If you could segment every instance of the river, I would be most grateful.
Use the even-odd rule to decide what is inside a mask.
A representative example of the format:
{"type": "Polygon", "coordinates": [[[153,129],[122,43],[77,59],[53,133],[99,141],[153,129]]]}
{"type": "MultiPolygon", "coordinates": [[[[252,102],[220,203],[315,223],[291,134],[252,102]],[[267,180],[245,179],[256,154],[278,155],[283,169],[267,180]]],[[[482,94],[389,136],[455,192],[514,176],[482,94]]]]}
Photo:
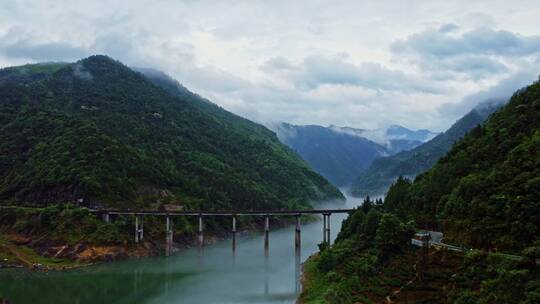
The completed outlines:
{"type": "MultiPolygon", "coordinates": [[[[294,246],[294,226],[270,231],[269,258],[265,261],[263,238],[262,234],[254,234],[238,238],[236,255],[233,259],[230,240],[221,241],[205,247],[201,257],[197,249],[186,249],[169,258],[157,257],[122,261],[73,270],[43,273],[17,269],[0,270],[0,296],[8,299],[14,304],[34,304],[47,303],[64,304],[127,303],[131,304],[148,303],[294,303],[298,294],[297,280],[298,276],[294,246]]],[[[301,250],[301,260],[303,261],[317,250],[317,244],[321,242],[323,237],[323,227],[322,220],[302,225],[301,250]]],[[[331,239],[335,239],[345,215],[334,213],[331,217],[331,239]]],[[[361,200],[348,198],[346,206],[341,204],[337,208],[347,208],[356,205],[361,200]]]]}

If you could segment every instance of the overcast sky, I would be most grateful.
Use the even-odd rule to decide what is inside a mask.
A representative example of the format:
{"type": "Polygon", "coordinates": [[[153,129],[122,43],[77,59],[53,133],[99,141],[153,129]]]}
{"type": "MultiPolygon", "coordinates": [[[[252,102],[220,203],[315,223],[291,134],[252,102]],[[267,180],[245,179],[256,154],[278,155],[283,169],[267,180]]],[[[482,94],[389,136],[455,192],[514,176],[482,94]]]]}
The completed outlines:
{"type": "Polygon", "coordinates": [[[363,128],[375,128],[393,124],[442,131],[477,103],[485,99],[509,94],[537,78],[540,73],[540,1],[458,0],[446,1],[290,1],[134,1],[22,1],[0,0],[0,63],[2,67],[40,61],[74,61],[92,54],[106,54],[131,66],[158,68],[169,74],[191,89],[231,111],[256,121],[265,123],[279,121],[301,124],[344,125],[363,128]]]}

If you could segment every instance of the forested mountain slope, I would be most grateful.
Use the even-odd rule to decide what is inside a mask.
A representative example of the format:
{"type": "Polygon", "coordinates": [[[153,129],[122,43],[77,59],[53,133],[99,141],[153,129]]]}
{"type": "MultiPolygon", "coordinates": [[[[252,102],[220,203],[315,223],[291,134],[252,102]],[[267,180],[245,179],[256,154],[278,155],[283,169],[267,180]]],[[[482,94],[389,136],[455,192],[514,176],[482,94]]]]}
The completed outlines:
{"type": "Polygon", "coordinates": [[[485,123],[474,128],[428,171],[420,175],[413,182],[401,177],[391,186],[383,201],[372,202],[368,199],[345,220],[336,242],[331,248],[321,244],[321,252],[306,262],[304,288],[300,300],[304,303],[519,303],[527,304],[540,303],[540,230],[540,82],[516,92],[507,104],[492,114],[485,123]],[[428,249],[411,246],[411,239],[418,228],[441,231],[444,235],[443,242],[463,247],[463,251],[455,251],[433,246],[428,249]]]}
{"type": "Polygon", "coordinates": [[[436,136],[427,142],[412,149],[407,151],[403,151],[394,155],[380,158],[376,160],[364,171],[359,171],[359,175],[351,187],[351,193],[356,196],[377,195],[384,193],[393,182],[400,176],[414,177],[432,167],[437,161],[448,152],[454,143],[465,135],[469,131],[486,120],[492,112],[496,110],[503,103],[503,99],[495,99],[484,103],[472,110],[456,122],[446,131],[436,136]]]}
{"type": "Polygon", "coordinates": [[[277,133],[280,140],[300,155],[315,170],[325,177],[335,185],[340,186],[348,186],[359,171],[364,170],[375,159],[387,154],[385,147],[367,139],[362,137],[341,132],[337,132],[330,128],[314,125],[299,126],[283,123],[277,129],[277,133]]]}
{"type": "Polygon", "coordinates": [[[177,92],[155,85],[155,77],[145,76],[105,56],[93,56],[72,64],[40,64],[0,70],[0,201],[4,204],[32,204],[39,205],[83,200],[83,205],[140,208],[157,202],[181,205],[187,208],[224,209],[233,207],[241,209],[308,207],[310,201],[343,197],[339,191],[311,169],[292,151],[280,143],[274,133],[259,125],[225,111],[185,89],[177,92]]]}
{"type": "Polygon", "coordinates": [[[414,131],[400,126],[394,125],[386,129],[368,130],[334,126],[325,127],[317,125],[294,125],[286,123],[281,123],[273,126],[280,140],[296,152],[318,172],[339,187],[348,187],[353,182],[360,172],[366,169],[377,158],[394,154],[403,150],[408,150],[420,145],[434,134],[427,130],[420,130],[414,131]]]}
{"type": "Polygon", "coordinates": [[[432,169],[421,175],[410,186],[405,182],[394,185],[387,193],[400,192],[386,203],[390,209],[404,217],[414,219],[418,225],[442,229],[449,241],[476,248],[484,248],[515,252],[533,245],[540,246],[540,85],[538,82],[515,93],[508,104],[493,114],[485,124],[475,128],[453,147],[432,169]]]}

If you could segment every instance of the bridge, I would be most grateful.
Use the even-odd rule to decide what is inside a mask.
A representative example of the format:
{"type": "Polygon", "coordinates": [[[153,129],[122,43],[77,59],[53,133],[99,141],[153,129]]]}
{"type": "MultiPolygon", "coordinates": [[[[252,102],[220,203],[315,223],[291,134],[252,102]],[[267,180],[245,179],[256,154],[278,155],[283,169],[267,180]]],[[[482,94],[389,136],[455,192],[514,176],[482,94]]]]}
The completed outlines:
{"type": "Polygon", "coordinates": [[[234,254],[236,250],[236,237],[237,229],[236,225],[237,217],[242,216],[265,216],[264,233],[264,244],[265,256],[268,256],[269,247],[270,219],[271,216],[291,216],[295,217],[295,250],[299,256],[301,241],[301,232],[300,217],[303,215],[314,215],[319,214],[323,216],[323,243],[330,244],[330,215],[337,213],[351,213],[355,209],[317,209],[315,210],[271,210],[257,211],[249,210],[243,211],[239,210],[233,211],[142,211],[120,210],[90,210],[100,215],[105,222],[109,223],[111,220],[111,216],[125,215],[135,217],[134,238],[135,243],[142,241],[144,237],[144,225],[143,218],[146,216],[157,216],[165,218],[165,226],[166,230],[165,241],[165,255],[168,256],[172,253],[173,235],[172,223],[171,218],[181,216],[193,216],[198,218],[198,245],[201,250],[204,245],[204,227],[203,218],[213,216],[222,216],[231,217],[232,250],[234,254]]]}

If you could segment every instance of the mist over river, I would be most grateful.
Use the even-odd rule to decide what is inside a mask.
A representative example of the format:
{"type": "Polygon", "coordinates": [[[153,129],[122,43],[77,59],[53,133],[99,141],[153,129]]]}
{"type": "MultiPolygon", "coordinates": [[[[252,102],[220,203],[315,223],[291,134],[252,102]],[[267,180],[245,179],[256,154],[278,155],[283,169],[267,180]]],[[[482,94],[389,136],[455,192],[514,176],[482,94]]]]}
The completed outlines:
{"type": "MultiPolygon", "coordinates": [[[[183,250],[169,258],[158,257],[130,260],[99,265],[70,271],[54,271],[43,273],[17,269],[0,270],[0,298],[6,298],[14,304],[29,304],[52,303],[59,304],[138,303],[294,303],[298,294],[294,244],[294,226],[270,231],[270,243],[268,265],[265,261],[263,237],[260,233],[238,238],[235,258],[233,258],[230,240],[225,240],[205,247],[201,258],[197,248],[183,250]]],[[[301,252],[302,262],[317,250],[317,244],[323,240],[323,225],[322,220],[302,225],[301,252]]],[[[346,214],[332,214],[331,219],[331,239],[335,238],[346,214]]],[[[361,200],[348,198],[346,205],[322,206],[332,208],[349,208],[359,204],[361,200]]]]}

